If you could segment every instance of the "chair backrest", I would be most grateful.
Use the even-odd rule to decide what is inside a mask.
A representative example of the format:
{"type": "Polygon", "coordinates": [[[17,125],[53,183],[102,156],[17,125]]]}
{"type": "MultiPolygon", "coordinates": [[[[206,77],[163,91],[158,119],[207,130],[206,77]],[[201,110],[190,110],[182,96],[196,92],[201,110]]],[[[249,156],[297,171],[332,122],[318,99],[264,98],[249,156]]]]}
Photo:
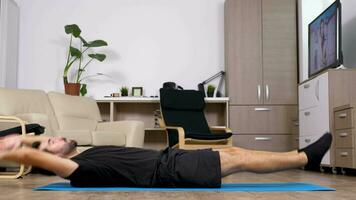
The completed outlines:
{"type": "MultiPolygon", "coordinates": [[[[160,89],[160,99],[161,109],[164,121],[167,126],[176,126],[183,127],[186,133],[192,132],[199,133],[211,133],[206,119],[204,113],[205,104],[204,95],[202,92],[193,90],[184,90],[164,89],[160,89]]],[[[169,139],[170,147],[174,143],[178,143],[178,138],[176,137],[171,138],[173,134],[169,134],[169,139]]]]}
{"type": "Polygon", "coordinates": [[[62,130],[95,130],[98,121],[101,121],[101,117],[99,109],[95,100],[87,97],[82,97],[66,95],[61,93],[53,92],[49,92],[48,96],[52,105],[55,115],[58,121],[59,129],[62,130]]]}

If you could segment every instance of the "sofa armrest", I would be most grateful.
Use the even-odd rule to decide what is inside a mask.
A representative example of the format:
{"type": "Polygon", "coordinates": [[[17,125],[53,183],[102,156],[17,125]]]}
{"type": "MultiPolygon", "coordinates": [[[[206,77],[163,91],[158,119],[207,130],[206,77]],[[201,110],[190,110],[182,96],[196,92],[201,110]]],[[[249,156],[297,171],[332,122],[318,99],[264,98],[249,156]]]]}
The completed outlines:
{"type": "Polygon", "coordinates": [[[126,146],[129,147],[143,147],[144,139],[144,123],[140,121],[117,121],[113,122],[99,122],[97,125],[96,130],[99,131],[107,131],[114,132],[116,131],[125,134],[126,140],[126,146]]]}
{"type": "Polygon", "coordinates": [[[92,140],[91,131],[89,130],[54,130],[53,133],[54,136],[59,136],[64,137],[68,139],[75,140],[79,146],[93,145],[92,144],[92,140]]]}

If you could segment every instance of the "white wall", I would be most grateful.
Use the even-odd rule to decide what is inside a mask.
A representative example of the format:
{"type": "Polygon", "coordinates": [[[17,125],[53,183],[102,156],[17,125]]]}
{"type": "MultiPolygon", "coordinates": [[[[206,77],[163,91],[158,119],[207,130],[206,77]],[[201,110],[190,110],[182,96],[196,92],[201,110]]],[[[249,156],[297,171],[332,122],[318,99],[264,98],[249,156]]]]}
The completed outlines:
{"type": "MultiPolygon", "coordinates": [[[[335,0],[299,0],[298,2],[299,6],[298,10],[299,18],[299,69],[300,73],[299,78],[300,82],[308,78],[308,24],[314,19],[335,0]]],[[[344,66],[348,68],[356,67],[356,58],[355,54],[356,50],[356,11],[355,13],[356,1],[354,0],[341,0],[342,6],[342,48],[344,56],[344,66]]]]}
{"type": "Polygon", "coordinates": [[[105,39],[110,46],[101,50],[109,56],[104,63],[93,62],[89,67],[89,74],[100,72],[110,75],[115,81],[105,77],[96,78],[89,82],[89,96],[101,97],[115,91],[123,85],[131,87],[136,86],[144,86],[145,96],[157,95],[159,89],[164,81],[174,81],[186,88],[196,89],[198,83],[206,79],[224,68],[224,0],[75,0],[18,0],[21,10],[19,76],[18,84],[20,88],[34,88],[38,89],[63,91],[62,72],[65,62],[69,39],[64,32],[64,25],[74,23],[78,24],[82,30],[82,35],[89,40],[98,39],[105,39]]]}

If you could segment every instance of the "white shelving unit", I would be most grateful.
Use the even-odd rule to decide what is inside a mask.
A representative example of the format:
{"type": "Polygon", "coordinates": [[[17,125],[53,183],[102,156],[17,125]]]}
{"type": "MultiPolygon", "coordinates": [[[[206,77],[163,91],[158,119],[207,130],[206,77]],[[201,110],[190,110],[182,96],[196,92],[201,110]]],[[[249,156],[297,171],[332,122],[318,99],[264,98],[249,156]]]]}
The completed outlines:
{"type": "MultiPolygon", "coordinates": [[[[146,130],[150,131],[155,130],[163,130],[152,126],[154,121],[153,112],[159,108],[160,99],[152,97],[104,97],[96,100],[102,113],[103,118],[109,121],[122,120],[128,120],[132,119],[144,121],[146,125],[146,130]]],[[[229,97],[219,97],[213,98],[207,97],[209,98],[205,98],[206,104],[206,114],[208,119],[214,124],[211,125],[224,126],[229,126],[229,97]],[[222,123],[222,119],[224,119],[222,123]]]]}

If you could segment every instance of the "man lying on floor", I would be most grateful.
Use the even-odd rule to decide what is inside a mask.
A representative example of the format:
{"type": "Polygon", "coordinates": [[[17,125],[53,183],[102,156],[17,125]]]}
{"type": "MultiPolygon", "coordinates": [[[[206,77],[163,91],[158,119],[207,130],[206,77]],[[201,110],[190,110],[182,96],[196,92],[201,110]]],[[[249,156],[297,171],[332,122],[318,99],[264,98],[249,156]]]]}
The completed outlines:
{"type": "Polygon", "coordinates": [[[62,137],[29,136],[24,138],[16,135],[7,136],[0,139],[0,159],[36,166],[53,172],[63,178],[70,180],[72,186],[79,187],[131,186],[136,187],[221,187],[221,177],[238,172],[245,171],[260,173],[266,173],[301,167],[309,169],[318,168],[322,158],[331,145],[332,137],[330,133],[326,133],[316,142],[301,150],[281,153],[274,152],[254,151],[235,147],[213,150],[209,149],[201,150],[184,150],[168,148],[162,151],[149,150],[137,148],[110,146],[97,146],[80,153],[76,150],[76,142],[62,137]]]}

